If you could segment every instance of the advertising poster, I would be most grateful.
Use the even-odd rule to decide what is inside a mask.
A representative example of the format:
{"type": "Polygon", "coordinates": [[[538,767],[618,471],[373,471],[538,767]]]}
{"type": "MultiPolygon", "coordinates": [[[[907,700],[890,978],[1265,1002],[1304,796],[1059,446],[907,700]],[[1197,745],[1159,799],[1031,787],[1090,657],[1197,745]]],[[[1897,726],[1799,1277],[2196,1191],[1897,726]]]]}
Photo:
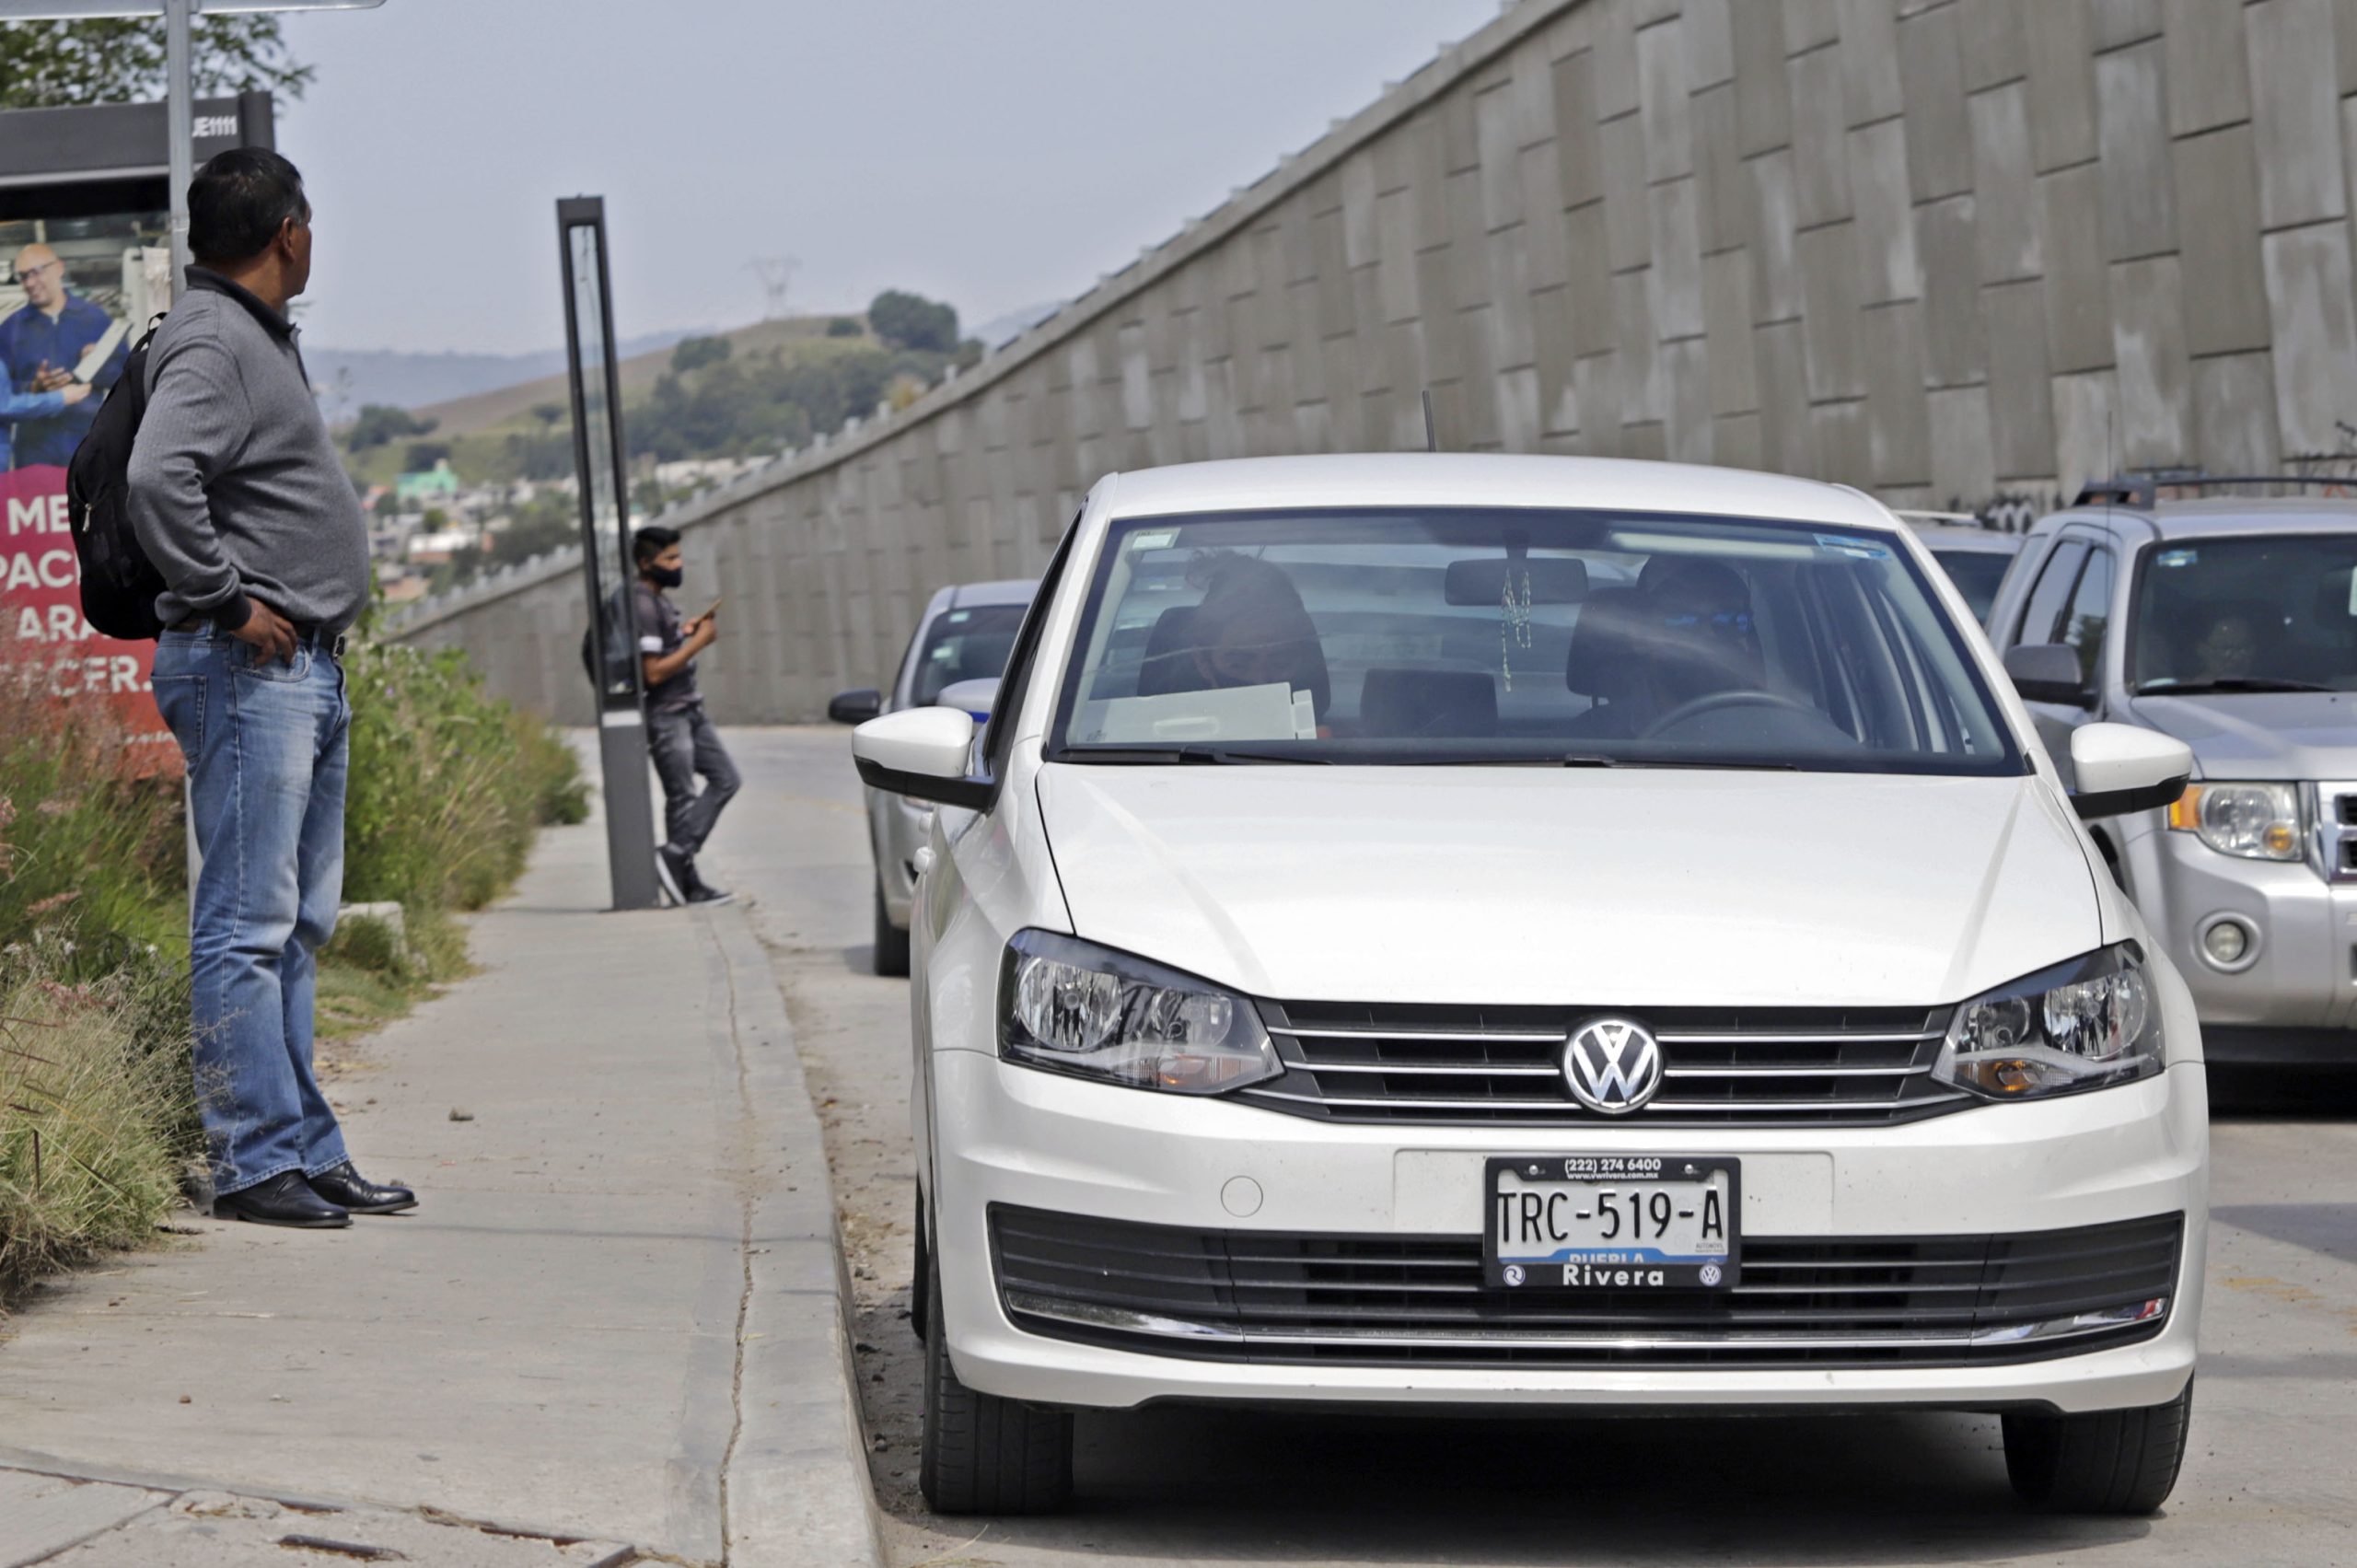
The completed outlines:
{"type": "Polygon", "coordinates": [[[157,213],[0,222],[0,664],[13,679],[37,680],[61,700],[108,703],[139,733],[162,735],[161,723],[147,694],[153,644],[122,642],[99,635],[80,615],[77,563],[67,517],[66,466],[147,320],[166,308],[166,215],[157,213]]]}

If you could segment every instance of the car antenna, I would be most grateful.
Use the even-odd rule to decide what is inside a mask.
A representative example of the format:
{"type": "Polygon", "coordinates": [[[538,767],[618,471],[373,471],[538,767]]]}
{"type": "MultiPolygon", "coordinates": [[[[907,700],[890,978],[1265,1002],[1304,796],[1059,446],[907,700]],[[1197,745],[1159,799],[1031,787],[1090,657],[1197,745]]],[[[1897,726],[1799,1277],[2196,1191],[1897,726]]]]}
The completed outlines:
{"type": "Polygon", "coordinates": [[[1420,394],[1425,432],[1427,439],[1427,452],[1437,453],[1439,449],[1431,393],[1427,387],[1420,394]]]}

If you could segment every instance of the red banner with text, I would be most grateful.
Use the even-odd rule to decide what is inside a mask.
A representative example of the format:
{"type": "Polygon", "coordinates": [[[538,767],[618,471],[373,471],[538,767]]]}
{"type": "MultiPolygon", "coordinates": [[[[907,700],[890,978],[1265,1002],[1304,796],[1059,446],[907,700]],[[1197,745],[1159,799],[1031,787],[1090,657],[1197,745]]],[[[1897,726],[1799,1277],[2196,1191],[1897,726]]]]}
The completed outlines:
{"type": "Polygon", "coordinates": [[[65,470],[43,465],[0,473],[0,664],[29,672],[55,697],[69,703],[107,703],[134,732],[164,736],[164,727],[148,691],[155,644],[104,637],[87,623],[80,610],[78,563],[68,522],[65,470]]]}

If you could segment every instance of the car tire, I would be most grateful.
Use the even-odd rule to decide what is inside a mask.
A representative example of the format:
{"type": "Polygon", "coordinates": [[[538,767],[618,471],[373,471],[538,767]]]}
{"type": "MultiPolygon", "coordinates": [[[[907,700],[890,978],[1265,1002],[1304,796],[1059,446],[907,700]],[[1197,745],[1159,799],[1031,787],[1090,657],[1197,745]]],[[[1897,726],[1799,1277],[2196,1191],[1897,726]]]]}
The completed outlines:
{"type": "Polygon", "coordinates": [[[916,1196],[913,1237],[913,1260],[910,1295],[910,1319],[912,1331],[921,1342],[927,1338],[931,1296],[930,1283],[931,1263],[923,1196],[921,1190],[916,1196]]]}
{"type": "MultiPolygon", "coordinates": [[[[928,1505],[938,1515],[1021,1516],[1052,1513],[1066,1507],[1072,1493],[1074,1421],[1070,1412],[1051,1411],[970,1389],[959,1381],[952,1367],[938,1312],[928,1312],[930,1331],[925,1338],[923,1423],[920,1453],[919,1487],[928,1505]]],[[[928,1257],[925,1293],[929,1306],[940,1302],[938,1261],[928,1257]]]]}
{"type": "Polygon", "coordinates": [[[2186,1447],[2193,1390],[2191,1378],[2177,1399],[2157,1406],[2071,1415],[2008,1414],[2002,1419],[2008,1476],[2015,1492],[2026,1500],[2058,1512],[2142,1516],[2157,1510],[2175,1486],[2186,1447]]]}
{"type": "Polygon", "coordinates": [[[877,976],[904,977],[910,973],[910,932],[892,924],[879,881],[874,891],[873,970],[877,976]]]}

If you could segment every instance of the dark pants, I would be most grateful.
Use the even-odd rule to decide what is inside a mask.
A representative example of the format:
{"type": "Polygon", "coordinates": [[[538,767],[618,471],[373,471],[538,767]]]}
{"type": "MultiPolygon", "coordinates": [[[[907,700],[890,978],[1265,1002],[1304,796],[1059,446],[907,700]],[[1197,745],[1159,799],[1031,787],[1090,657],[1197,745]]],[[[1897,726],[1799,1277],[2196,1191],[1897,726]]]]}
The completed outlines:
{"type": "Polygon", "coordinates": [[[723,808],[739,789],[741,779],[702,703],[655,713],[649,718],[649,741],[654,764],[666,796],[667,841],[669,846],[693,857],[710,835],[723,808]],[[694,785],[698,774],[705,781],[701,792],[694,785]]]}

